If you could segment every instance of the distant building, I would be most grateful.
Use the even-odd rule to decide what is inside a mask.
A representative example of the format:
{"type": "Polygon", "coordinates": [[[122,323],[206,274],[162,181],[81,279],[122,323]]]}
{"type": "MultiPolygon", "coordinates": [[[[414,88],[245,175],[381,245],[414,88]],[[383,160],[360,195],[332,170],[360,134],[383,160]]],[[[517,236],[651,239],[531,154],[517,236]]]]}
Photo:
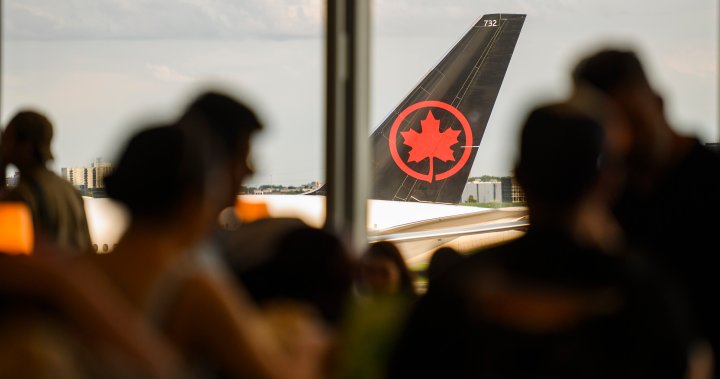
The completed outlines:
{"type": "Polygon", "coordinates": [[[107,162],[102,162],[99,158],[91,165],[92,175],[92,182],[90,179],[90,175],[88,175],[88,188],[104,188],[104,179],[112,170],[112,165],[107,162]]]}
{"type": "Polygon", "coordinates": [[[466,183],[464,190],[461,197],[462,202],[472,201],[482,203],[487,203],[502,202],[502,186],[501,182],[485,182],[476,181],[472,182],[466,183]]]}
{"type": "Polygon", "coordinates": [[[61,168],[61,176],[67,180],[79,190],[84,192],[84,191],[88,190],[93,194],[97,193],[100,194],[104,193],[104,179],[112,170],[112,164],[107,162],[102,162],[99,158],[89,166],[91,167],[77,167],[61,168]]]}
{"type": "Polygon", "coordinates": [[[516,181],[514,177],[501,177],[502,189],[502,202],[506,202],[518,204],[525,204],[526,202],[524,193],[519,185],[516,181]]]}
{"type": "Polygon", "coordinates": [[[507,203],[513,202],[512,201],[512,191],[513,181],[511,177],[503,177],[501,178],[502,196],[502,202],[507,203]]]}
{"type": "Polygon", "coordinates": [[[85,184],[87,189],[90,189],[95,188],[95,171],[94,171],[91,166],[90,168],[84,168],[86,169],[85,174],[85,184]]]}
{"type": "Polygon", "coordinates": [[[87,169],[84,167],[72,167],[68,168],[61,168],[61,175],[72,184],[77,188],[87,188],[87,169]]]}

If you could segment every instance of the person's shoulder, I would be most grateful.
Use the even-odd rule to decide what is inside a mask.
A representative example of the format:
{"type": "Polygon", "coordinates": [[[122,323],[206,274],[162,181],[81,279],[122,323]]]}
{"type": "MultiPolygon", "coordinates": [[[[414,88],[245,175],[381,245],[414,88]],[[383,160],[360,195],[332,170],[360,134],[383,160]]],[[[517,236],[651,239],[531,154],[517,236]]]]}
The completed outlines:
{"type": "Polygon", "coordinates": [[[546,253],[566,250],[567,242],[565,238],[560,238],[554,234],[532,231],[525,234],[517,238],[473,251],[470,253],[460,266],[472,268],[476,266],[495,265],[503,265],[510,264],[515,261],[523,261],[527,259],[533,259],[546,253]]]}
{"type": "Polygon", "coordinates": [[[60,191],[68,196],[76,197],[80,199],[82,197],[80,191],[67,180],[50,170],[44,169],[46,170],[39,170],[34,176],[40,185],[47,189],[51,189],[55,191],[60,191]]]}
{"type": "Polygon", "coordinates": [[[472,251],[466,255],[464,262],[467,263],[479,262],[491,259],[497,259],[497,257],[502,256],[508,252],[516,251],[522,247],[525,243],[527,236],[523,236],[512,240],[502,242],[485,247],[479,248],[472,251]]]}
{"type": "Polygon", "coordinates": [[[703,145],[697,138],[688,138],[686,142],[688,146],[683,158],[670,172],[667,179],[668,182],[673,183],[684,182],[688,184],[690,189],[698,193],[714,193],[720,190],[720,154],[703,145]]]}
{"type": "Polygon", "coordinates": [[[471,279],[480,273],[490,268],[504,266],[508,260],[514,260],[517,255],[523,255],[527,249],[525,247],[525,238],[524,236],[517,239],[474,250],[469,253],[462,256],[461,259],[451,265],[444,274],[445,278],[451,278],[447,281],[453,284],[463,286],[463,282],[471,279]]]}
{"type": "Polygon", "coordinates": [[[38,172],[37,176],[44,180],[56,185],[74,188],[74,186],[67,180],[60,176],[56,173],[50,170],[42,170],[38,172]]]}
{"type": "Polygon", "coordinates": [[[720,153],[712,150],[703,144],[696,138],[687,138],[685,143],[687,144],[687,151],[681,166],[685,169],[705,170],[720,169],[720,153]]]}

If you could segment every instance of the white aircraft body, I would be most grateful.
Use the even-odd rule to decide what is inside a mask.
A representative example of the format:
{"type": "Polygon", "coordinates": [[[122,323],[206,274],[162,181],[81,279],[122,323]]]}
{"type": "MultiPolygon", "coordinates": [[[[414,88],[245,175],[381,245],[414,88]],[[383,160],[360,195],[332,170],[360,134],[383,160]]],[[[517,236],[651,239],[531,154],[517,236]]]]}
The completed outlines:
{"type": "MultiPolygon", "coordinates": [[[[426,263],[433,251],[441,246],[450,246],[460,251],[466,251],[518,237],[528,227],[527,208],[519,207],[495,209],[448,204],[405,202],[369,199],[367,225],[369,242],[384,240],[395,242],[410,264],[426,263]]],[[[242,202],[265,204],[272,217],[298,218],[310,226],[319,227],[323,226],[325,215],[325,196],[287,195],[241,195],[242,202]]]]}
{"type": "MultiPolygon", "coordinates": [[[[527,226],[526,209],[522,207],[498,209],[493,209],[459,205],[368,200],[368,242],[384,240],[392,241],[398,245],[409,263],[424,263],[429,259],[430,253],[440,246],[449,245],[461,251],[465,251],[518,237],[527,226]]],[[[84,197],[85,208],[90,225],[91,238],[98,252],[109,252],[119,240],[129,221],[127,213],[121,205],[111,199],[84,197]]],[[[320,227],[324,224],[325,210],[325,196],[285,195],[242,195],[242,201],[266,204],[269,213],[272,217],[287,218],[298,218],[306,224],[315,227],[320,227]]]]}

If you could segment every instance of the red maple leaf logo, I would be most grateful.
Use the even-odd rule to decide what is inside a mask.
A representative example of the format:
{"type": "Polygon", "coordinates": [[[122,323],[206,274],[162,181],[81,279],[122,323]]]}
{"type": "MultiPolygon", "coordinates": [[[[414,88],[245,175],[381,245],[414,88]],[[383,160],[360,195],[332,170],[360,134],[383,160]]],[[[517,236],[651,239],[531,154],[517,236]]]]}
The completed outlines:
{"type": "Polygon", "coordinates": [[[451,161],[455,161],[453,151],[451,147],[458,142],[458,137],[461,131],[448,128],[442,132],[439,131],[440,127],[440,122],[433,116],[432,111],[428,111],[427,117],[421,121],[421,132],[419,133],[413,129],[405,132],[400,132],[404,139],[404,144],[411,147],[408,162],[419,162],[426,158],[429,158],[429,178],[428,182],[431,182],[433,177],[433,159],[436,158],[444,162],[451,161]]]}

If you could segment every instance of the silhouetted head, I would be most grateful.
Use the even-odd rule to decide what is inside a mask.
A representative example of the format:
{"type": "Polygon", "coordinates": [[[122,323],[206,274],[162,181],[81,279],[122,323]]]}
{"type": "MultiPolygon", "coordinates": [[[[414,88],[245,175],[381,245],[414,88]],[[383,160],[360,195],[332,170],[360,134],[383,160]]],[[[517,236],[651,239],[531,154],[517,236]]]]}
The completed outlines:
{"type": "Polygon", "coordinates": [[[560,209],[574,206],[588,191],[597,180],[602,156],[604,136],[602,126],[593,119],[564,104],[554,104],[540,107],[532,110],[523,125],[520,142],[520,156],[516,168],[516,177],[524,191],[530,208],[535,204],[547,204],[560,209]]]}
{"type": "Polygon", "coordinates": [[[306,303],[314,307],[330,325],[335,325],[341,318],[351,293],[353,267],[351,257],[338,237],[323,230],[305,226],[293,228],[282,236],[268,259],[257,266],[240,272],[240,277],[254,299],[260,303],[282,299],[289,299],[306,303]]]}
{"type": "Polygon", "coordinates": [[[388,241],[381,241],[370,245],[362,258],[360,284],[360,289],[375,294],[402,294],[414,297],[416,293],[413,281],[413,276],[411,272],[408,268],[402,255],[396,245],[388,241]]]}
{"type": "Polygon", "coordinates": [[[428,286],[437,281],[442,277],[443,273],[463,259],[462,255],[454,249],[450,247],[441,247],[434,252],[427,267],[428,286]]]}
{"type": "Polygon", "coordinates": [[[609,94],[613,94],[629,86],[635,86],[637,85],[651,87],[640,61],[635,53],[631,51],[625,50],[606,49],[597,52],[581,60],[576,66],[573,71],[573,79],[576,83],[583,82],[591,84],[596,88],[609,94]]]}
{"type": "Polygon", "coordinates": [[[217,92],[210,91],[201,94],[192,101],[187,108],[184,117],[201,117],[204,124],[198,124],[186,125],[190,127],[200,127],[217,141],[218,147],[230,155],[239,150],[244,141],[248,139],[253,133],[262,129],[262,125],[254,112],[246,105],[228,95],[217,92]]]}
{"type": "Polygon", "coordinates": [[[30,166],[44,166],[46,162],[53,159],[53,155],[51,151],[51,144],[53,136],[53,126],[46,116],[35,111],[29,110],[25,110],[17,113],[9,122],[4,132],[0,144],[0,155],[4,161],[17,165],[20,169],[30,166]]]}
{"type": "Polygon", "coordinates": [[[113,171],[104,179],[108,195],[126,206],[134,220],[142,219],[155,221],[170,222],[188,205],[198,206],[203,203],[202,199],[205,189],[205,181],[203,161],[190,140],[181,129],[170,126],[159,126],[145,129],[134,135],[126,145],[113,171]]]}
{"type": "Polygon", "coordinates": [[[642,174],[670,155],[674,134],[665,117],[663,100],[653,88],[637,55],[633,51],[613,49],[603,49],[582,59],[573,70],[573,79],[576,87],[589,84],[609,96],[620,108],[627,119],[627,134],[630,138],[630,151],[626,160],[636,172],[642,174]]]}
{"type": "Polygon", "coordinates": [[[262,129],[262,125],[255,113],[246,105],[228,95],[217,92],[209,91],[198,96],[187,107],[178,124],[202,145],[204,152],[209,158],[209,170],[215,174],[219,175],[220,180],[215,188],[221,202],[226,206],[234,204],[235,199],[244,178],[252,173],[252,168],[248,161],[250,150],[250,139],[252,134],[262,129]]]}

